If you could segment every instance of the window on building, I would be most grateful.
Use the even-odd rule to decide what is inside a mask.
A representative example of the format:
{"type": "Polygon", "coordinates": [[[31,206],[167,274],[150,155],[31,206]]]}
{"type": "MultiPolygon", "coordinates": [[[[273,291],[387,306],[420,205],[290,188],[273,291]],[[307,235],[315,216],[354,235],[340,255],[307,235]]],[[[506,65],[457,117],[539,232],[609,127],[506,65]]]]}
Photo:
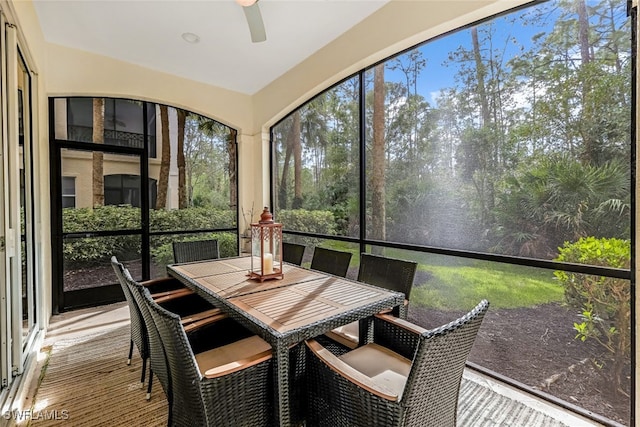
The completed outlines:
{"type": "MultiPolygon", "coordinates": [[[[118,174],[114,175],[108,175],[104,177],[104,187],[105,205],[130,205],[134,207],[141,207],[141,201],[140,197],[141,191],[141,183],[140,176],[136,175],[118,174]]],[[[157,195],[157,191],[156,180],[149,178],[149,199],[151,206],[154,206],[157,195]]]]}
{"type": "MultiPolygon", "coordinates": [[[[143,148],[144,133],[146,128],[150,158],[155,158],[157,150],[156,143],[156,113],[154,104],[146,103],[146,124],[145,126],[144,113],[145,103],[133,100],[110,98],[104,98],[104,117],[103,121],[104,131],[102,143],[110,145],[137,148],[143,148]]],[[[93,103],[93,98],[67,98],[67,134],[65,139],[73,141],[86,142],[93,142],[93,122],[94,118],[93,103]]]]}
{"type": "Polygon", "coordinates": [[[76,208],[76,177],[62,177],[62,208],[76,208]]]}

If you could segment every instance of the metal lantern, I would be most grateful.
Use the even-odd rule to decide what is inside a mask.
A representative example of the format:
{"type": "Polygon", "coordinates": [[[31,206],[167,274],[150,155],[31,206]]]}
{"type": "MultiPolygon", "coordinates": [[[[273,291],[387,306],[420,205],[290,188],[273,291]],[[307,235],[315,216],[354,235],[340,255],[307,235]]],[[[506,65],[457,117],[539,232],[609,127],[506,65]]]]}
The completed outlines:
{"type": "Polygon", "coordinates": [[[251,223],[251,268],[249,274],[250,278],[256,279],[262,281],[270,279],[281,279],[285,276],[283,274],[282,251],[282,224],[274,222],[273,216],[270,212],[268,207],[264,207],[259,223],[251,223]]]}

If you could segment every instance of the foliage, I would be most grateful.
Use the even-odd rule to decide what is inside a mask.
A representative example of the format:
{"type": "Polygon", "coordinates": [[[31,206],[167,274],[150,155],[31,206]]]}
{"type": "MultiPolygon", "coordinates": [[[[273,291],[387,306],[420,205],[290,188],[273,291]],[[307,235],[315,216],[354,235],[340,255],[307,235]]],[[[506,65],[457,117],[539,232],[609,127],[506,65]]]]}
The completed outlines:
{"type": "Polygon", "coordinates": [[[235,152],[230,152],[226,142],[230,132],[230,128],[206,117],[191,113],[186,116],[184,147],[186,178],[186,184],[190,201],[192,206],[212,208],[224,210],[230,205],[230,189],[236,185],[235,176],[230,176],[230,169],[236,161],[235,152]]]}
{"type": "Polygon", "coordinates": [[[614,160],[597,166],[584,164],[566,156],[546,156],[535,163],[514,171],[504,182],[494,214],[497,225],[492,234],[495,244],[494,251],[533,257],[552,258],[556,255],[556,249],[565,241],[573,241],[586,236],[597,236],[623,238],[629,235],[630,195],[629,165],[614,160]]]}
{"type": "Polygon", "coordinates": [[[152,231],[192,230],[214,228],[230,228],[235,226],[235,212],[228,210],[213,209],[209,207],[195,207],[191,208],[174,210],[154,210],[150,211],[150,227],[152,231]]]}
{"type": "MultiPolygon", "coordinates": [[[[126,205],[120,206],[103,206],[92,208],[69,208],[63,210],[64,231],[70,233],[89,233],[94,231],[133,230],[140,229],[140,209],[126,205]]],[[[108,261],[113,253],[124,259],[133,259],[140,256],[141,242],[139,235],[124,235],[122,236],[67,238],[63,246],[64,259],[68,263],[79,265],[108,261]]],[[[235,212],[202,208],[188,208],[177,210],[150,210],[151,231],[185,231],[212,228],[235,227],[235,212]]],[[[237,255],[237,251],[235,238],[233,233],[221,233],[221,253],[237,255]]],[[[154,247],[164,246],[176,237],[170,235],[153,236],[154,247]]]]}
{"type": "MultiPolygon", "coordinates": [[[[295,230],[297,231],[327,235],[335,235],[335,220],[332,212],[328,211],[317,210],[313,211],[304,209],[296,209],[294,210],[282,210],[278,211],[277,221],[283,224],[283,229],[295,230]]],[[[300,243],[308,245],[314,245],[317,241],[317,239],[302,238],[300,243]]]]}
{"type": "Polygon", "coordinates": [[[623,2],[560,1],[538,2],[422,45],[384,61],[385,112],[384,117],[384,210],[372,211],[372,156],[374,69],[364,70],[362,84],[357,76],[344,81],[310,100],[273,127],[275,194],[277,209],[291,209],[296,198],[305,210],[331,210],[334,214],[336,235],[355,235],[359,228],[361,179],[359,165],[364,162],[366,186],[367,225],[379,224],[386,229],[386,238],[396,242],[552,259],[561,243],[587,236],[629,238],[630,171],[631,64],[630,25],[623,2]],[[290,136],[296,114],[299,118],[299,135],[294,141],[302,153],[302,172],[293,173],[290,136]],[[582,2],[587,5],[587,17],[576,13],[582,2]],[[295,194],[294,188],[302,189],[302,195],[295,194]]]}
{"type": "MultiPolygon", "coordinates": [[[[556,270],[555,275],[565,288],[565,299],[570,306],[579,309],[581,321],[573,324],[577,333],[576,338],[585,341],[589,339],[596,341],[607,352],[612,364],[612,380],[616,390],[621,391],[625,361],[630,357],[631,341],[631,298],[631,284],[626,280],[556,270]]],[[[628,269],[630,265],[630,244],[628,240],[587,237],[572,243],[567,242],[561,249],[557,261],[603,266],[615,268],[628,269]]]]}
{"type": "Polygon", "coordinates": [[[123,229],[136,229],[140,228],[140,209],[126,205],[117,206],[113,205],[97,206],[94,208],[67,208],[63,210],[63,231],[67,233],[94,231],[118,230],[123,229]]]}
{"type": "Polygon", "coordinates": [[[296,210],[283,210],[279,211],[277,221],[283,224],[283,228],[297,231],[327,235],[335,234],[335,228],[333,215],[330,211],[316,210],[294,209],[296,210]]]}
{"type": "Polygon", "coordinates": [[[160,239],[154,239],[150,252],[154,263],[158,265],[165,265],[174,263],[172,241],[191,241],[200,240],[217,239],[221,258],[236,256],[238,255],[237,242],[237,236],[232,233],[207,233],[205,234],[174,236],[176,235],[164,236],[160,239]]]}

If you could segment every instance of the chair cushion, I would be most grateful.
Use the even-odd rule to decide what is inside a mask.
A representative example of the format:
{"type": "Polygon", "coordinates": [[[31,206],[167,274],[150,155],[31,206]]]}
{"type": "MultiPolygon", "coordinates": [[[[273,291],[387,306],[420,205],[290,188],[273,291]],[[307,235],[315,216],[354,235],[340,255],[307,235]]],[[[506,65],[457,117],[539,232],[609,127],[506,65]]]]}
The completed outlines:
{"type": "Polygon", "coordinates": [[[263,355],[265,353],[271,351],[271,346],[256,334],[247,338],[242,339],[223,346],[212,349],[195,355],[196,361],[200,370],[203,375],[212,376],[223,374],[227,371],[232,371],[263,355]]]}
{"type": "MultiPolygon", "coordinates": [[[[340,327],[334,329],[327,333],[326,334],[328,337],[348,347],[355,349],[359,342],[359,322],[356,321],[340,327]]],[[[388,313],[392,311],[390,308],[389,310],[385,310],[380,313],[388,313]]],[[[408,305],[408,301],[405,299],[404,305],[408,305]]]]}
{"type": "Polygon", "coordinates": [[[390,350],[375,343],[371,343],[360,347],[345,354],[338,358],[344,362],[365,375],[388,390],[392,391],[398,395],[398,399],[401,399],[405,384],[411,368],[411,361],[390,350]]]}
{"type": "Polygon", "coordinates": [[[334,329],[325,335],[351,348],[355,348],[359,342],[359,322],[356,321],[340,327],[334,329]]]}

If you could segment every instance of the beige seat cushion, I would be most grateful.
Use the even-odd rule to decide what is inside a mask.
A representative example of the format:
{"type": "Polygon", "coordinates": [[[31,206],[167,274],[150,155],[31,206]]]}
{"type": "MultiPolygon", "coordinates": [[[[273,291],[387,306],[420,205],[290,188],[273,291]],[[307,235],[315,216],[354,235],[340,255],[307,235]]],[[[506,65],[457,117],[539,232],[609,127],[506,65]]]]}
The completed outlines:
{"type": "Polygon", "coordinates": [[[326,335],[335,340],[350,348],[355,348],[359,342],[359,322],[356,321],[340,327],[334,329],[326,334],[326,335]]]}
{"type": "Polygon", "coordinates": [[[363,374],[370,378],[376,383],[398,395],[398,399],[401,399],[405,384],[411,368],[411,361],[386,348],[374,343],[371,343],[358,348],[343,355],[339,359],[363,374]]]}
{"type": "Polygon", "coordinates": [[[196,361],[201,372],[207,376],[212,376],[223,375],[238,369],[245,365],[265,356],[271,354],[271,346],[259,336],[256,335],[219,347],[195,355],[196,361]]]}

